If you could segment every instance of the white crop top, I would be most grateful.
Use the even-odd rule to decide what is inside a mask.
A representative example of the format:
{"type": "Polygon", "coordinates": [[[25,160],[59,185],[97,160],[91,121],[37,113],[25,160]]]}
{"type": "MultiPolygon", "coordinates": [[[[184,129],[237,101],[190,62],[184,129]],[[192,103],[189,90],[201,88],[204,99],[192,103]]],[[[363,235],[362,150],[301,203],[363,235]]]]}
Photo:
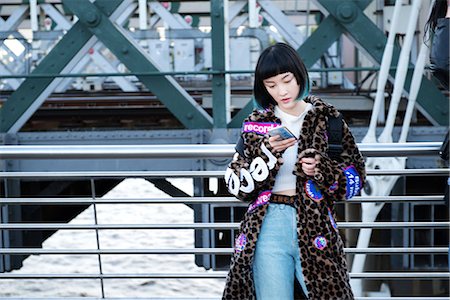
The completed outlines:
{"type": "MultiPolygon", "coordinates": [[[[284,161],[284,162],[280,169],[275,178],[275,183],[273,187],[272,192],[276,192],[290,190],[296,188],[296,175],[293,174],[294,167],[297,159],[298,151],[298,143],[286,149],[282,156],[284,161]]],[[[287,113],[283,111],[277,106],[275,106],[275,116],[279,118],[284,126],[286,126],[298,139],[304,118],[307,112],[313,108],[312,104],[308,103],[303,113],[298,116],[294,116],[287,113]]]]}

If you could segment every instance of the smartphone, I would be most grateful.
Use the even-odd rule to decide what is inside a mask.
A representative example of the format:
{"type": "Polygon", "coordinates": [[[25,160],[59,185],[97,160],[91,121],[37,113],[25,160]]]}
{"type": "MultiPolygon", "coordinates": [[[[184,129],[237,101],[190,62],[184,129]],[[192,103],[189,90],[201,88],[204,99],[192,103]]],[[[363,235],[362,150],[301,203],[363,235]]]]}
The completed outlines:
{"type": "Polygon", "coordinates": [[[296,139],[295,135],[284,126],[280,126],[280,127],[275,128],[268,131],[269,136],[274,136],[278,135],[280,136],[279,140],[289,139],[290,138],[294,138],[296,139]]]}

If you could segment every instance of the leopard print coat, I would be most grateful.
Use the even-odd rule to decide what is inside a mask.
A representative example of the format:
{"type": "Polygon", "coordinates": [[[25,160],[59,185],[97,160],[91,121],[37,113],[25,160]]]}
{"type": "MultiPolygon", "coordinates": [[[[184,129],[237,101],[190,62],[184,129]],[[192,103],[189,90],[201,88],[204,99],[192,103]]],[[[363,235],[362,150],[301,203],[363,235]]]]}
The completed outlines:
{"type": "MultiPolygon", "coordinates": [[[[304,101],[312,104],[314,109],[308,111],[305,117],[298,142],[298,159],[293,171],[297,178],[297,192],[300,200],[296,207],[298,215],[297,228],[303,273],[310,300],[353,299],[344,251],[344,246],[334,219],[334,202],[349,199],[359,192],[365,181],[365,164],[347,124],[343,120],[343,150],[339,160],[333,160],[328,157],[327,128],[328,115],[339,115],[335,108],[315,96],[307,96],[304,101]],[[318,162],[314,176],[307,176],[301,169],[300,159],[306,156],[315,157],[318,162]]],[[[239,199],[250,204],[241,223],[238,236],[235,241],[235,248],[226,282],[223,299],[256,299],[255,295],[252,271],[253,256],[258,236],[269,202],[271,191],[278,171],[283,162],[282,154],[272,150],[268,140],[267,130],[282,123],[274,114],[274,106],[264,110],[254,110],[244,122],[242,133],[245,147],[244,157],[236,152],[225,174],[225,180],[229,191],[239,199]]]]}

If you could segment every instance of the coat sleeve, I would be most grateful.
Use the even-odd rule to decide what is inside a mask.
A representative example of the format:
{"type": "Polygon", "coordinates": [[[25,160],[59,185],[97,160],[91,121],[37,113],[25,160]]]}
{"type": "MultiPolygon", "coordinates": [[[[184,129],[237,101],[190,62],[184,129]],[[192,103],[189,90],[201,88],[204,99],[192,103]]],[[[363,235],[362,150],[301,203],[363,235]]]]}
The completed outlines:
{"type": "Polygon", "coordinates": [[[316,162],[315,173],[312,177],[321,190],[328,194],[336,201],[349,199],[358,194],[359,194],[364,185],[366,176],[365,163],[363,158],[357,146],[354,138],[347,124],[343,120],[343,140],[342,142],[343,150],[339,159],[335,160],[331,159],[327,153],[321,152],[315,149],[306,149],[300,153],[300,157],[316,157],[316,162]]]}
{"type": "Polygon", "coordinates": [[[244,142],[244,153],[236,152],[225,173],[225,182],[229,192],[242,201],[247,202],[252,202],[263,192],[269,190],[273,186],[275,175],[279,168],[282,162],[281,154],[273,150],[268,141],[268,136],[250,132],[243,132],[241,135],[244,142]]]}

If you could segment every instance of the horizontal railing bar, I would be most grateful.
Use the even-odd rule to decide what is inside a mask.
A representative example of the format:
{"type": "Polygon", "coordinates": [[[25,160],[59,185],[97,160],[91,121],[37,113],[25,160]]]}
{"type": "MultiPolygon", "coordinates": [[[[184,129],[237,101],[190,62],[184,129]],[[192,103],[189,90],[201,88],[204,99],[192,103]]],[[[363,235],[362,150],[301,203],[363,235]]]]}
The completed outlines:
{"type": "MultiPolygon", "coordinates": [[[[185,297],[181,298],[177,297],[151,298],[145,297],[147,298],[137,297],[125,297],[127,298],[119,297],[104,297],[100,298],[79,296],[81,297],[65,297],[61,298],[57,297],[45,298],[40,298],[32,297],[34,298],[22,297],[18,298],[14,297],[0,297],[0,300],[221,300],[221,298],[201,298],[197,297],[193,298],[187,298],[185,297]]],[[[440,300],[442,299],[436,298],[427,298],[427,300],[440,300]]],[[[411,300],[415,300],[417,298],[411,298],[411,300]]],[[[356,297],[355,300],[359,300],[356,297]]],[[[397,298],[392,298],[394,300],[397,298]]],[[[421,298],[417,300],[422,300],[421,298]]],[[[448,300],[447,298],[444,300],[448,300]]],[[[374,298],[371,299],[374,300],[374,298]]]]}
{"type": "MultiPolygon", "coordinates": [[[[0,273],[0,279],[221,279],[226,278],[228,272],[216,271],[215,272],[203,273],[164,273],[128,274],[78,274],[20,274],[0,273]]],[[[390,273],[384,272],[372,272],[370,273],[350,273],[350,278],[367,279],[436,279],[450,279],[450,272],[414,272],[409,273],[405,272],[390,273]]]]}
{"type": "Polygon", "coordinates": [[[374,273],[368,272],[370,273],[350,273],[350,278],[365,279],[393,279],[397,278],[402,279],[412,279],[410,278],[419,279],[445,279],[450,280],[450,272],[419,272],[411,273],[403,272],[393,273],[395,272],[389,273],[384,273],[372,272],[374,273]]]}
{"type": "MultiPolygon", "coordinates": [[[[91,158],[99,159],[112,158],[199,158],[197,159],[225,157],[231,158],[235,151],[233,144],[205,144],[201,145],[183,144],[175,145],[18,145],[8,145],[0,146],[0,159],[48,159],[65,158],[69,159],[84,158],[84,159],[91,158]]],[[[363,155],[367,156],[382,157],[426,156],[433,155],[438,155],[440,147],[442,143],[438,142],[410,142],[408,143],[370,143],[358,144],[359,148],[363,155]]]]}
{"type": "Polygon", "coordinates": [[[435,297],[431,296],[423,297],[406,296],[408,297],[384,297],[376,296],[374,297],[355,297],[355,300],[448,300],[448,297],[438,297],[440,296],[435,297]]]}
{"type": "MultiPolygon", "coordinates": [[[[104,297],[100,298],[79,296],[81,297],[66,297],[60,298],[62,297],[41,298],[31,297],[33,298],[23,297],[18,298],[16,297],[0,297],[0,300],[221,300],[221,298],[201,298],[197,297],[193,298],[184,298],[186,297],[181,298],[177,297],[151,298],[145,297],[147,298],[137,297],[125,297],[127,298],[119,297],[104,297]]],[[[426,298],[433,300],[440,300],[442,299],[436,298],[426,298]]],[[[355,300],[359,300],[356,297],[355,300]]],[[[412,298],[414,300],[417,298],[412,298]]],[[[395,300],[396,298],[392,299],[395,300]]],[[[444,299],[447,300],[449,299],[444,299]]]]}
{"type": "MultiPolygon", "coordinates": [[[[88,230],[92,229],[105,230],[134,229],[158,229],[162,230],[181,229],[237,229],[240,223],[201,223],[179,224],[100,224],[96,225],[92,224],[76,224],[54,223],[11,223],[9,224],[0,224],[0,229],[9,230],[57,230],[61,229],[70,230],[88,230]]],[[[450,226],[450,222],[342,222],[338,224],[341,229],[350,228],[357,229],[364,228],[432,228],[436,229],[441,228],[447,228],[450,226]]]]}
{"type": "MultiPolygon", "coordinates": [[[[186,297],[181,298],[175,297],[177,298],[169,297],[171,298],[164,297],[166,298],[132,298],[128,297],[126,298],[118,297],[110,298],[106,297],[104,298],[82,297],[73,297],[75,298],[70,297],[58,298],[53,297],[49,299],[50,298],[37,298],[33,297],[33,298],[22,297],[18,298],[12,297],[0,297],[0,300],[221,300],[221,298],[197,298],[199,297],[191,298],[184,298],[186,297]]],[[[355,297],[354,300],[448,300],[448,297],[433,296],[427,297],[414,296],[400,297],[381,297],[378,296],[374,297],[355,297]]]]}
{"type": "Polygon", "coordinates": [[[226,278],[226,272],[214,271],[216,272],[204,273],[158,273],[150,274],[152,273],[140,274],[93,274],[89,273],[83,274],[79,273],[75,274],[20,274],[0,273],[0,280],[3,279],[219,279],[226,278]]]}
{"type": "Polygon", "coordinates": [[[232,248],[208,248],[176,249],[99,249],[52,249],[30,248],[0,248],[0,254],[28,254],[51,255],[96,255],[100,254],[105,255],[145,255],[143,254],[160,255],[166,254],[173,255],[178,254],[182,255],[187,254],[214,254],[227,255],[233,253],[234,249],[232,248]]]}
{"type": "MultiPolygon", "coordinates": [[[[175,297],[177,298],[169,297],[171,298],[164,297],[166,298],[132,298],[128,297],[126,298],[118,297],[110,298],[106,297],[104,298],[82,297],[71,297],[57,298],[53,297],[49,299],[50,298],[37,298],[33,297],[33,298],[22,297],[18,298],[12,297],[0,297],[0,300],[219,300],[222,298],[197,298],[199,297],[191,298],[184,298],[186,297],[181,298],[175,297]]],[[[448,300],[448,297],[433,296],[427,297],[414,296],[400,297],[381,297],[378,296],[374,297],[355,297],[354,300],[448,300]]]]}
{"type": "MultiPolygon", "coordinates": [[[[60,255],[95,255],[99,254],[106,255],[134,255],[155,254],[159,255],[170,254],[215,254],[226,255],[231,254],[235,251],[233,248],[203,248],[169,249],[88,249],[53,249],[31,248],[0,248],[0,254],[19,254],[60,255]]],[[[343,248],[347,254],[357,254],[361,253],[374,254],[427,254],[448,254],[448,247],[426,247],[414,248],[394,247],[390,248],[386,247],[377,247],[375,248],[343,248]]]]}
{"type": "MultiPolygon", "coordinates": [[[[253,74],[255,70],[209,70],[207,71],[182,71],[160,72],[123,72],[89,73],[63,73],[65,74],[57,73],[21,74],[0,74],[0,79],[25,78],[52,78],[95,77],[116,77],[139,76],[183,76],[206,75],[238,74],[253,74]]],[[[378,67],[350,67],[346,68],[316,68],[308,69],[309,72],[332,72],[377,71],[381,69],[378,67]]],[[[398,69],[395,67],[391,67],[388,69],[393,70],[398,69]]],[[[12,32],[7,32],[8,37],[11,33],[12,32]]],[[[3,36],[4,31],[0,32],[3,36]]],[[[3,39],[1,35],[0,34],[0,39],[3,39]]],[[[407,68],[412,69],[412,66],[407,68]]]]}
{"type": "Polygon", "coordinates": [[[375,170],[369,169],[366,171],[369,176],[393,175],[402,176],[432,176],[447,175],[450,173],[450,169],[446,168],[447,169],[441,168],[443,169],[405,169],[385,170],[381,169],[375,170]]]}
{"type": "MultiPolygon", "coordinates": [[[[0,177],[7,178],[71,178],[128,178],[137,177],[160,178],[219,178],[224,176],[225,171],[202,171],[199,170],[195,171],[79,171],[57,172],[0,172],[0,177]]],[[[438,169],[418,169],[376,170],[367,169],[367,175],[372,176],[392,175],[393,176],[447,176],[450,172],[450,168],[440,168],[438,169]]]]}
{"type": "Polygon", "coordinates": [[[424,247],[416,248],[412,247],[408,248],[400,247],[376,247],[372,248],[344,248],[344,251],[348,254],[358,254],[362,253],[373,254],[428,254],[448,254],[449,248],[447,247],[424,247]]]}
{"type": "Polygon", "coordinates": [[[74,159],[81,158],[86,159],[90,158],[94,159],[111,158],[207,158],[214,158],[227,157],[231,158],[234,152],[234,146],[227,144],[207,144],[203,145],[181,144],[176,145],[50,145],[39,145],[33,146],[29,145],[11,146],[0,146],[0,159],[50,159],[63,158],[74,159]]]}
{"type": "MultiPolygon", "coordinates": [[[[1,204],[19,204],[24,205],[47,204],[51,205],[60,204],[96,204],[214,204],[233,204],[233,206],[246,206],[249,204],[238,200],[233,197],[193,197],[159,198],[136,198],[132,199],[128,198],[102,198],[98,199],[86,198],[15,198],[9,197],[7,198],[0,198],[1,204]]],[[[396,203],[400,202],[415,203],[438,204],[443,203],[443,195],[434,195],[432,196],[357,196],[348,200],[335,203],[337,204],[350,203],[377,202],[388,203],[392,202],[396,203]]]]}
{"type": "Polygon", "coordinates": [[[94,199],[90,198],[0,198],[1,204],[20,204],[24,205],[47,204],[53,205],[58,204],[93,204],[91,203],[100,204],[240,204],[240,206],[247,206],[248,204],[238,200],[234,197],[178,197],[176,198],[142,198],[138,199],[120,198],[98,198],[94,199]]]}

